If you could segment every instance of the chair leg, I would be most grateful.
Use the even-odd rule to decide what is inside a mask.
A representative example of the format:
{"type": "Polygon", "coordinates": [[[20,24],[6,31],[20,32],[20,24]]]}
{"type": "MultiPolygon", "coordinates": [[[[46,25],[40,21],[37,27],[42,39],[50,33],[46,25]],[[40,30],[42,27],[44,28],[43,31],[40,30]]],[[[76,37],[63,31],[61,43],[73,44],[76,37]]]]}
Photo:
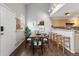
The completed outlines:
{"type": "Polygon", "coordinates": [[[59,49],[59,39],[57,39],[57,49],[59,49]]]}
{"type": "Polygon", "coordinates": [[[43,54],[43,47],[41,46],[42,56],[43,54]]]}
{"type": "Polygon", "coordinates": [[[25,38],[25,49],[26,47],[26,43],[27,45],[26,41],[27,42],[25,38]]]}
{"type": "Polygon", "coordinates": [[[64,53],[65,42],[63,38],[62,42],[63,52],[64,53]]]}
{"type": "Polygon", "coordinates": [[[32,48],[33,48],[32,51],[33,49],[33,56],[34,56],[34,44],[32,48]]]}

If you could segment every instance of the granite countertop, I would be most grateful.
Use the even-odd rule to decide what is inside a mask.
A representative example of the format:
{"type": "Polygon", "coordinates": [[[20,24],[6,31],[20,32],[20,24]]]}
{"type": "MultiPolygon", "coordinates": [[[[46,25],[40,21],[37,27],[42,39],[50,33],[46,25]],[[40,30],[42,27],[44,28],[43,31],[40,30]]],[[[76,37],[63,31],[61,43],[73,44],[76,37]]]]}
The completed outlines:
{"type": "Polygon", "coordinates": [[[70,31],[68,32],[73,31],[76,33],[79,33],[79,29],[71,28],[73,29],[68,29],[64,27],[53,27],[53,29],[63,30],[66,31],[70,31]]]}
{"type": "Polygon", "coordinates": [[[70,28],[62,27],[51,27],[56,29],[58,29],[56,28],[61,29],[71,30],[75,30],[79,31],[79,27],[74,27],[70,28]]]}

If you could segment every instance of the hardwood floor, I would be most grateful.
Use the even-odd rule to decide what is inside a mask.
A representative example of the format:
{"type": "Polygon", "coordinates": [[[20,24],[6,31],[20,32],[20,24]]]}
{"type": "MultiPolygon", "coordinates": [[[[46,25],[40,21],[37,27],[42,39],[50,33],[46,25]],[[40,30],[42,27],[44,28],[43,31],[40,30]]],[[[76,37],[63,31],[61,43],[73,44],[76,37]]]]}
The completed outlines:
{"type": "MultiPolygon", "coordinates": [[[[76,57],[76,54],[66,53],[66,51],[63,55],[62,49],[57,49],[55,45],[51,44],[54,42],[50,42],[50,47],[48,48],[49,47],[45,48],[44,52],[43,50],[43,55],[41,54],[41,50],[40,49],[36,50],[34,56],[74,56],[75,55],[76,57]]],[[[32,52],[32,48],[27,45],[29,44],[26,44],[26,49],[25,46],[25,42],[24,42],[20,45],[22,46],[20,46],[10,55],[13,56],[33,56],[32,52]]],[[[78,53],[77,55],[79,55],[78,53]]]]}

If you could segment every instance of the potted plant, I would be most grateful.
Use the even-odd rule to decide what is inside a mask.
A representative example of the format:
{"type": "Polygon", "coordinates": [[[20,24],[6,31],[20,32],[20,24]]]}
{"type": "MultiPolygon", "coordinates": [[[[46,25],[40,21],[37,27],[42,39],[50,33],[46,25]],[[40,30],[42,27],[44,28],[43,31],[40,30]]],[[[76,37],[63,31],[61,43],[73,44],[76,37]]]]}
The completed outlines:
{"type": "Polygon", "coordinates": [[[25,31],[26,37],[29,37],[30,33],[31,35],[31,30],[27,27],[25,27],[25,31]]]}

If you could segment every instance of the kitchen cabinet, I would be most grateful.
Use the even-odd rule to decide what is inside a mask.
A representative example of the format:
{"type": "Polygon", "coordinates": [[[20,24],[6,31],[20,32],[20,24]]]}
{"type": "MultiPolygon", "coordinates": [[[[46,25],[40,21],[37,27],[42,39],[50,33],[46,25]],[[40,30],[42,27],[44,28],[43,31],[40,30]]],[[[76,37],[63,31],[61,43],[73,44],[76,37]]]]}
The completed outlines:
{"type": "Polygon", "coordinates": [[[65,27],[67,22],[69,21],[67,20],[53,20],[52,23],[53,26],[56,27],[65,27]]]}
{"type": "Polygon", "coordinates": [[[76,31],[75,34],[75,49],[76,53],[79,53],[79,31],[76,31]]]}
{"type": "Polygon", "coordinates": [[[66,23],[74,23],[73,26],[74,27],[79,27],[79,19],[75,19],[77,18],[73,19],[62,19],[56,20],[52,20],[52,23],[53,27],[65,27],[66,25],[66,23]]]}

